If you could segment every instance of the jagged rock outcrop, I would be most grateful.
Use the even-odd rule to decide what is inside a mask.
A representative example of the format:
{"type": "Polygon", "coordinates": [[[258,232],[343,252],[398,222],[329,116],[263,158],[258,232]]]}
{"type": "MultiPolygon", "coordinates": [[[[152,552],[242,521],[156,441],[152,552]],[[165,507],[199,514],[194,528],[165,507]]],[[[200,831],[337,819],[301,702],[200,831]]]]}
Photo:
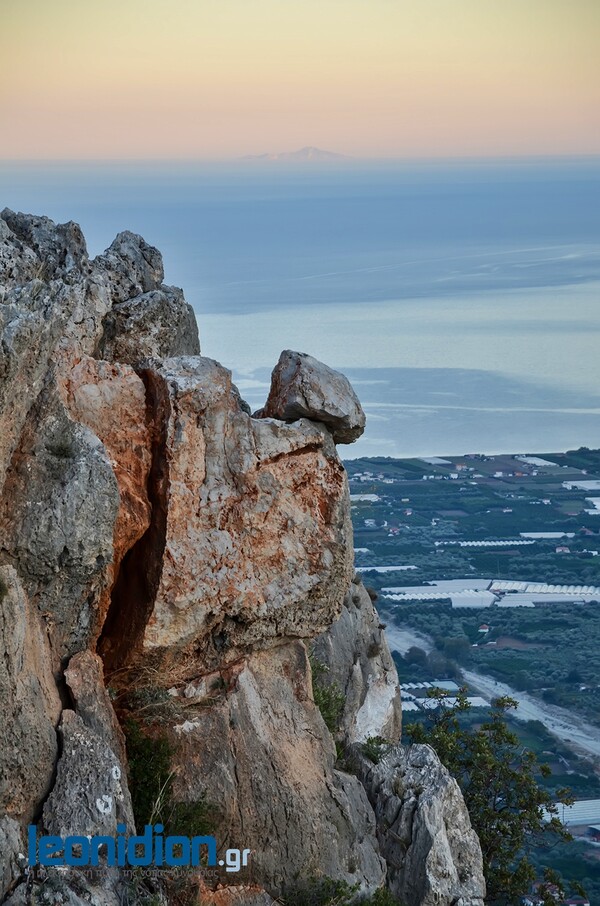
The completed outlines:
{"type": "Polygon", "coordinates": [[[7,816],[0,818],[0,900],[4,897],[21,875],[25,866],[24,846],[20,826],[18,822],[7,816]]]}
{"type": "MultiPolygon", "coordinates": [[[[44,834],[114,834],[118,825],[134,826],[122,724],[132,720],[150,747],[169,743],[169,793],[178,803],[210,802],[219,848],[252,848],[252,876],[223,877],[207,896],[215,905],[260,904],[304,879],[327,876],[373,891],[386,882],[407,897],[407,906],[427,906],[437,890],[437,906],[479,906],[476,846],[469,863],[447,820],[466,830],[462,800],[432,754],[420,764],[398,747],[372,771],[355,745],[372,734],[397,741],[400,725],[397,678],[376,612],[360,583],[353,583],[349,487],[334,444],[352,442],[363,432],[364,414],[347,378],[303,353],[282,353],[264,411],[252,418],[225,368],[201,356],[195,319],[180,290],[163,285],[162,257],[134,233],[121,233],[105,253],[90,261],[78,226],[6,211],[0,215],[0,805],[0,898],[12,906],[36,902],[115,906],[131,896],[119,869],[90,880],[77,871],[27,871],[22,854],[30,821],[44,834]],[[333,739],[315,703],[305,643],[319,635],[314,650],[346,697],[338,737],[357,760],[359,778],[340,768],[333,739]],[[400,860],[389,827],[377,821],[391,796],[399,814],[414,815],[400,860]],[[412,798],[398,793],[399,775],[411,782],[412,798]],[[147,701],[140,709],[134,695],[142,689],[147,701]]],[[[158,884],[154,902],[167,903],[169,894],[158,884]]]]}
{"type": "Polygon", "coordinates": [[[31,607],[13,566],[0,567],[0,700],[2,704],[0,727],[0,815],[26,822],[32,820],[39,805],[50,789],[58,750],[55,729],[61,713],[61,703],[53,674],[50,652],[45,628],[35,609],[31,607]]]}
{"type": "Polygon", "coordinates": [[[100,605],[107,591],[112,571],[114,528],[119,508],[119,495],[116,477],[106,450],[100,439],[87,428],[71,420],[55,388],[50,386],[32,406],[6,480],[0,504],[0,533],[4,556],[15,564],[27,594],[45,620],[57,670],[59,659],[88,647],[97,633],[100,605]]]}
{"type": "Polygon", "coordinates": [[[5,208],[0,214],[3,223],[2,230],[5,244],[5,250],[2,256],[6,269],[1,270],[2,283],[25,283],[35,275],[46,281],[58,277],[66,277],[72,271],[80,271],[88,260],[86,245],[80,226],[72,221],[64,224],[56,224],[48,217],[17,213],[5,208]],[[30,266],[24,266],[29,261],[30,266]]]}
{"type": "MultiPolygon", "coordinates": [[[[133,233],[120,234],[104,254],[89,262],[82,233],[76,224],[57,225],[48,219],[3,210],[0,220],[0,325],[3,329],[0,362],[0,487],[5,483],[0,510],[0,535],[3,551],[16,564],[28,595],[52,623],[52,644],[58,658],[92,645],[103,623],[120,560],[146,529],[148,502],[144,500],[150,452],[147,436],[144,385],[129,367],[97,363],[92,357],[104,339],[107,315],[119,304],[133,304],[138,295],[165,291],[181,316],[186,315],[187,334],[178,328],[177,349],[191,353],[198,352],[198,332],[182,295],[162,285],[163,268],[161,254],[133,233]]],[[[146,358],[149,346],[143,325],[137,325],[135,335],[122,334],[130,346],[131,360],[146,358]]],[[[159,338],[150,347],[162,356],[170,350],[160,348],[159,338]]]]}
{"type": "Polygon", "coordinates": [[[139,644],[142,650],[171,663],[171,672],[196,674],[198,659],[209,669],[232,660],[251,647],[262,647],[287,637],[308,636],[328,625],[337,615],[352,572],[348,543],[351,536],[346,476],[328,432],[307,420],[290,426],[269,420],[253,420],[242,408],[232,386],[230,372],[209,358],[189,357],[166,360],[144,372],[155,407],[157,425],[164,439],[163,474],[158,503],[162,520],[159,555],[162,564],[143,627],[133,625],[140,613],[130,614],[117,586],[113,599],[113,618],[106,627],[102,650],[108,665],[117,665],[139,644]]]}
{"type": "Polygon", "coordinates": [[[139,295],[115,305],[105,319],[104,333],[100,344],[99,353],[101,357],[110,361],[135,365],[148,359],[201,354],[193,309],[185,301],[182,291],[175,287],[163,287],[139,295]]]}
{"type": "Polygon", "coordinates": [[[112,301],[115,306],[162,287],[164,276],[164,269],[162,257],[159,251],[138,235],[129,231],[123,231],[118,234],[108,248],[95,262],[98,269],[105,275],[112,301]]]}
{"type": "MultiPolygon", "coordinates": [[[[104,681],[102,663],[98,656],[88,650],[72,657],[64,676],[76,710],[64,709],[59,723],[60,752],[53,787],[44,804],[40,825],[44,833],[61,837],[72,836],[116,835],[118,826],[124,826],[130,834],[135,832],[135,824],[127,779],[124,737],[115,715],[104,681]]],[[[61,873],[58,889],[53,892],[60,903],[59,895],[69,902],[75,891],[81,894],[81,902],[95,902],[100,906],[122,906],[125,885],[118,868],[101,864],[97,873],[85,878],[73,869],[61,873]]]]}
{"type": "Polygon", "coordinates": [[[362,890],[374,890],[384,882],[385,869],[376,845],[372,815],[364,790],[356,777],[336,771],[336,747],[312,698],[310,670],[304,644],[297,642],[252,655],[236,669],[231,690],[173,727],[178,753],[175,763],[177,797],[185,801],[208,800],[215,808],[216,836],[241,849],[251,845],[253,872],[270,891],[282,892],[302,879],[323,875],[360,884],[362,890]]]}
{"type": "Polygon", "coordinates": [[[125,783],[126,772],[108,742],[87,726],[78,714],[66,708],[62,714],[59,730],[61,738],[61,753],[57,768],[57,774],[51,794],[44,804],[43,815],[43,826],[48,833],[64,837],[74,835],[116,835],[117,823],[123,823],[133,830],[134,824],[129,793],[125,783]]]}
{"type": "MultiPolygon", "coordinates": [[[[122,778],[126,774],[124,767],[126,763],[125,738],[113,708],[110,696],[104,682],[103,664],[99,656],[89,651],[84,651],[70,659],[68,667],[65,671],[65,678],[76,712],[85,727],[97,737],[105,742],[116,756],[122,778]]],[[[123,791],[123,816],[125,821],[131,823],[131,808],[128,790],[123,791]]]]}
{"type": "Polygon", "coordinates": [[[379,843],[388,867],[388,885],[391,892],[407,906],[437,906],[442,903],[451,906],[483,906],[485,890],[479,841],[471,826],[469,816],[457,783],[442,765],[434,751],[427,745],[413,745],[407,748],[400,746],[393,747],[375,764],[355,750],[354,766],[366,789],[375,813],[379,843]]]}
{"type": "Polygon", "coordinates": [[[312,652],[317,662],[326,668],[327,673],[322,682],[333,685],[343,693],[344,702],[339,731],[340,739],[347,743],[364,742],[367,738],[378,736],[391,743],[399,742],[401,731],[401,702],[397,673],[385,636],[384,627],[369,595],[359,577],[355,577],[345,597],[340,617],[312,643],[312,652]]]}
{"type": "Polygon", "coordinates": [[[301,418],[313,419],[327,425],[336,443],[351,443],[363,434],[366,421],[361,405],[348,380],[343,374],[330,368],[307,354],[284,350],[272,374],[270,392],[265,406],[257,415],[291,421],[301,418]]]}

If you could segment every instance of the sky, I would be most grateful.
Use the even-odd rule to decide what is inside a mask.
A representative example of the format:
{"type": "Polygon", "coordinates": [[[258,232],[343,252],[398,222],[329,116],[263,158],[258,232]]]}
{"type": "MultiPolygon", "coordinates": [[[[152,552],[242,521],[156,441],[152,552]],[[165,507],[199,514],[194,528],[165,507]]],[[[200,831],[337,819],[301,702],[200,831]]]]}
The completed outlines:
{"type": "Polygon", "coordinates": [[[311,145],[357,157],[435,157],[600,154],[600,0],[105,0],[0,0],[0,158],[9,159],[233,158],[247,154],[283,151],[311,145]]]}

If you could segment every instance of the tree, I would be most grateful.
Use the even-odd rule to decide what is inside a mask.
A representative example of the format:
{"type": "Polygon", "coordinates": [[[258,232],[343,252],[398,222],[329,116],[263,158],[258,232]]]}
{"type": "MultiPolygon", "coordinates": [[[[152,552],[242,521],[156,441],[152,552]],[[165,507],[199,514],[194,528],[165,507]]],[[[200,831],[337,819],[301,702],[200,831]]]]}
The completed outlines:
{"type": "MultiPolygon", "coordinates": [[[[445,707],[446,692],[431,689],[431,697],[439,701],[440,707],[427,713],[426,722],[407,726],[405,732],[412,742],[430,744],[461,787],[474,829],[480,839],[487,889],[487,902],[499,906],[518,903],[537,876],[529,855],[533,847],[572,838],[559,820],[556,802],[571,804],[567,789],[558,790],[554,797],[538,784],[537,775],[548,776],[551,769],[537,762],[535,754],[523,747],[506,722],[506,714],[518,705],[514,699],[503,697],[493,701],[488,719],[475,729],[464,726],[461,716],[470,709],[464,688],[457,695],[457,705],[445,707]]],[[[546,902],[556,904],[555,892],[563,889],[562,881],[553,873],[548,875],[538,894],[546,902]]],[[[573,890],[582,891],[573,881],[573,890]]]]}
{"type": "Polygon", "coordinates": [[[422,648],[415,646],[411,646],[405,654],[405,661],[409,664],[417,664],[420,666],[426,666],[427,662],[427,653],[422,648]]]}
{"type": "Polygon", "coordinates": [[[445,638],[443,645],[443,652],[447,658],[463,663],[470,661],[471,649],[469,641],[466,637],[445,638]]]}

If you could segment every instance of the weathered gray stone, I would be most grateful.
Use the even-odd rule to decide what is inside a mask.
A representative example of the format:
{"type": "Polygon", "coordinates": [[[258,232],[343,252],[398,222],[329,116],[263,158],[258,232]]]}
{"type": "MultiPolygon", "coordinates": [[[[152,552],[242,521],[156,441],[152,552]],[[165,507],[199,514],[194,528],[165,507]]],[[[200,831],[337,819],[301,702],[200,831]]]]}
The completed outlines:
{"type": "MultiPolygon", "coordinates": [[[[38,871],[38,876],[20,884],[8,898],[3,902],[3,906],[74,906],[137,906],[140,901],[133,895],[128,899],[126,893],[127,887],[115,872],[112,876],[105,876],[103,883],[96,886],[75,871],[66,871],[56,868],[49,868],[43,871],[38,871]]],[[[158,905],[167,902],[157,897],[153,904],[158,905]]]]}
{"type": "Polygon", "coordinates": [[[12,291],[5,304],[0,304],[0,491],[4,482],[6,471],[20,438],[28,414],[41,391],[56,343],[63,334],[74,303],[72,298],[67,306],[58,305],[59,299],[64,299],[64,292],[51,290],[39,281],[26,288],[12,291]]]}
{"type": "Polygon", "coordinates": [[[47,616],[56,651],[62,656],[85,648],[98,631],[99,603],[106,586],[107,566],[113,557],[113,532],[119,504],[117,481],[103,445],[91,431],[71,421],[55,392],[50,389],[30,413],[19,451],[15,455],[0,503],[0,533],[4,546],[17,563],[21,578],[30,597],[47,616]]]}
{"type": "Polygon", "coordinates": [[[363,584],[359,580],[352,583],[343,603],[341,617],[313,641],[311,649],[316,661],[328,669],[320,681],[326,684],[334,683],[345,694],[339,737],[347,743],[361,742],[370,737],[379,736],[391,743],[399,742],[401,731],[401,703],[397,672],[389,650],[380,618],[363,584]]]}
{"type": "Polygon", "coordinates": [[[164,277],[163,261],[160,252],[148,243],[139,235],[129,231],[120,232],[105,252],[93,260],[92,264],[94,269],[105,274],[114,305],[140,295],[160,288],[164,277]]]}
{"type": "Polygon", "coordinates": [[[192,307],[185,302],[182,290],[166,286],[145,293],[115,305],[105,319],[104,334],[100,347],[100,356],[106,360],[136,365],[147,359],[200,354],[200,347],[197,324],[192,307]]]}
{"type": "Polygon", "coordinates": [[[72,835],[116,835],[118,822],[124,824],[131,832],[135,828],[124,768],[119,758],[106,741],[85,725],[84,721],[73,711],[64,709],[59,729],[62,740],[62,752],[58,762],[56,778],[53,788],[43,807],[43,826],[48,833],[64,837],[72,835]]]}
{"type": "Polygon", "coordinates": [[[26,863],[25,850],[19,824],[13,819],[5,816],[0,819],[0,902],[21,875],[26,863]]]}
{"type": "Polygon", "coordinates": [[[6,207],[0,214],[0,218],[6,223],[19,242],[34,253],[39,263],[38,276],[46,281],[58,276],[64,276],[73,270],[81,271],[88,261],[87,249],[80,226],[72,221],[64,224],[56,224],[47,217],[13,212],[6,207]]]}
{"type": "Polygon", "coordinates": [[[305,418],[324,423],[330,430],[336,443],[351,443],[363,434],[366,421],[361,405],[348,380],[344,375],[304,353],[284,350],[272,374],[270,392],[265,406],[256,416],[270,417],[288,421],[305,418]]]}
{"type": "Polygon", "coordinates": [[[109,694],[104,684],[103,667],[100,657],[89,650],[73,655],[65,672],[65,678],[75,704],[76,712],[86,727],[106,743],[118,757],[122,772],[122,780],[124,783],[126,759],[125,739],[113,708],[109,694]]]}
{"type": "MultiPolygon", "coordinates": [[[[43,828],[47,833],[61,835],[116,835],[118,824],[124,824],[129,834],[136,831],[127,780],[124,739],[103,680],[101,660],[87,650],[73,657],[64,675],[78,711],[64,710],[60,727],[63,744],[53,788],[43,808],[43,828]]],[[[116,867],[101,866],[98,874],[87,878],[76,869],[58,875],[49,870],[49,878],[68,904],[79,904],[78,893],[84,902],[106,906],[117,906],[127,901],[121,896],[128,885],[123,875],[116,867]]]]}
{"type": "Polygon", "coordinates": [[[382,854],[387,864],[387,883],[391,893],[407,906],[482,906],[485,895],[481,850],[478,838],[471,826],[469,815],[457,783],[443,766],[432,748],[425,745],[415,745],[405,748],[399,745],[394,747],[375,765],[357,750],[354,754],[354,765],[365,787],[376,816],[378,837],[382,854]]]}
{"type": "Polygon", "coordinates": [[[0,303],[5,301],[5,297],[10,288],[27,283],[33,279],[41,265],[40,261],[33,251],[16,237],[0,214],[0,303]]]}
{"type": "Polygon", "coordinates": [[[57,752],[56,726],[60,715],[61,705],[53,673],[51,655],[47,636],[35,608],[31,607],[14,568],[10,566],[0,566],[0,715],[0,814],[17,820],[23,827],[31,821],[40,803],[50,788],[57,752]]]}
{"type": "Polygon", "coordinates": [[[98,281],[90,269],[82,235],[76,224],[56,225],[47,218],[18,214],[5,210],[0,217],[0,489],[29,412],[36,400],[52,368],[63,366],[94,349],[100,336],[103,318],[111,305],[103,274],[98,281]]]}
{"type": "Polygon", "coordinates": [[[227,847],[252,848],[252,879],[275,894],[305,879],[323,875],[360,884],[363,891],[373,891],[384,882],[385,868],[377,850],[372,813],[363,788],[356,778],[335,770],[335,745],[312,699],[308,661],[303,643],[297,642],[255,654],[222,676],[230,691],[192,712],[172,729],[174,748],[175,796],[183,801],[204,800],[215,806],[215,830],[218,840],[227,840],[227,847]]]}

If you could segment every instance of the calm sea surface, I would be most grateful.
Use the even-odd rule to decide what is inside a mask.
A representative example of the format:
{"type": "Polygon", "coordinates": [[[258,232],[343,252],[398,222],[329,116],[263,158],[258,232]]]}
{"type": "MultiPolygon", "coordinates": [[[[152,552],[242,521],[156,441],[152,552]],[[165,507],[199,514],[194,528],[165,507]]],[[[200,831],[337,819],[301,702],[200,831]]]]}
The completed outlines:
{"type": "Polygon", "coordinates": [[[259,164],[204,165],[175,162],[160,164],[0,164],[0,205],[81,223],[92,255],[104,249],[120,229],[134,229],[163,251],[167,282],[182,286],[198,316],[203,352],[233,369],[240,390],[254,407],[264,403],[270,371],[283,347],[303,350],[349,373],[368,413],[366,437],[342,454],[402,456],[467,452],[550,451],[583,445],[600,447],[600,160],[484,163],[479,162],[378,165],[348,164],[317,168],[259,164]]]}

